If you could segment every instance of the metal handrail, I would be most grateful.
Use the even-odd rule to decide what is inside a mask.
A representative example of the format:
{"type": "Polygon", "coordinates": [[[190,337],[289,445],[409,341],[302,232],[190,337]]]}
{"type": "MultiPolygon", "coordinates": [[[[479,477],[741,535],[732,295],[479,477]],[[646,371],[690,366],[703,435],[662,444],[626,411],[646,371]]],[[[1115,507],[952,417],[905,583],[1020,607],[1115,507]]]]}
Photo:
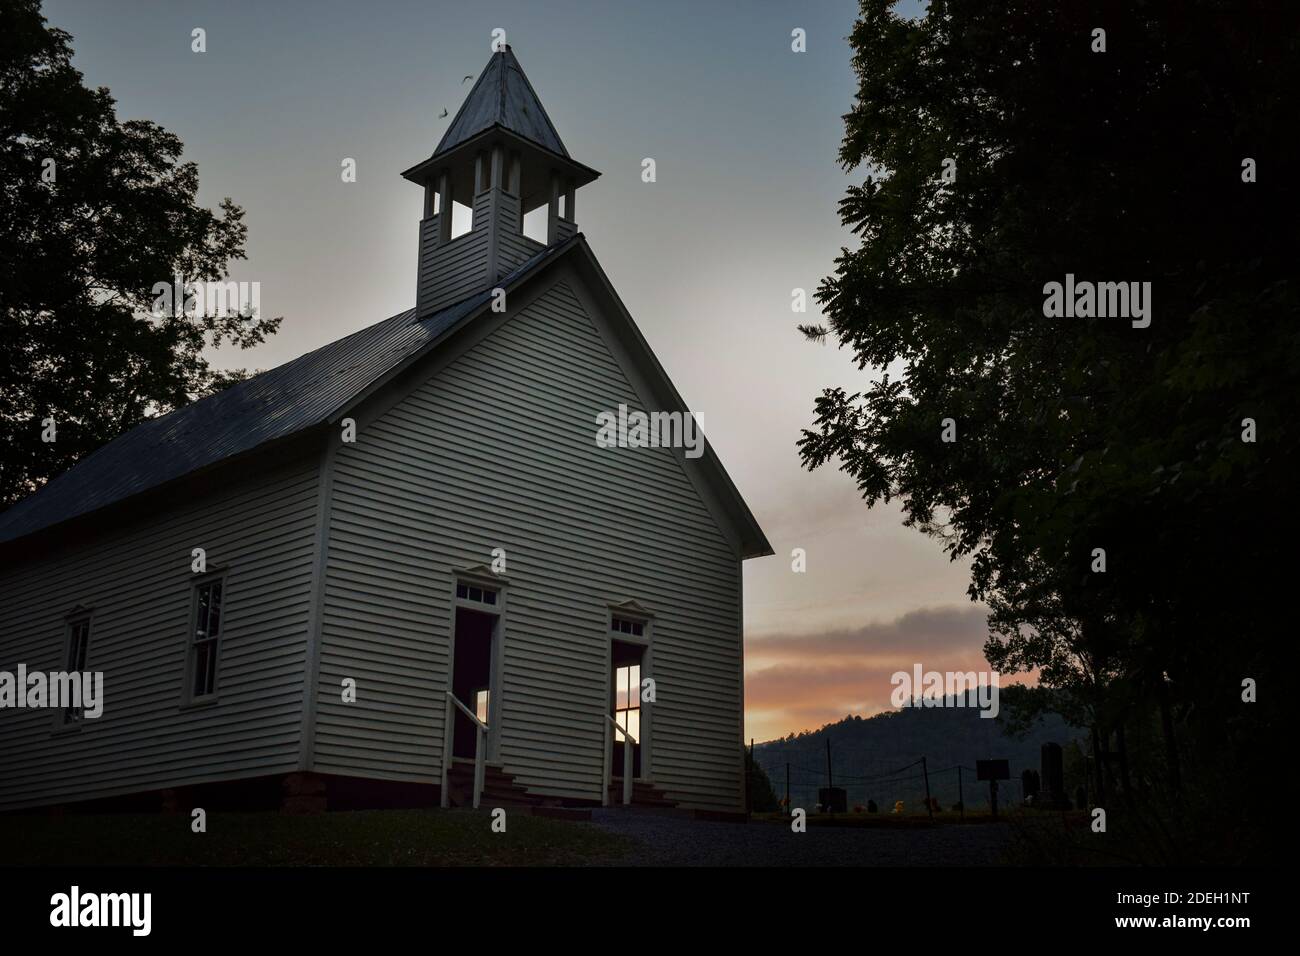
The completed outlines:
{"type": "Polygon", "coordinates": [[[485,732],[489,729],[487,724],[481,721],[474,712],[473,712],[455,696],[453,692],[447,691],[447,696],[459,709],[485,732]]]}
{"type": "Polygon", "coordinates": [[[638,742],[630,733],[611,716],[607,715],[607,718],[613,726],[627,738],[632,744],[636,745],[638,742]]]}
{"type": "MultiPolygon", "coordinates": [[[[632,747],[637,746],[637,740],[621,725],[610,715],[606,714],[607,719],[624,737],[624,744],[623,805],[630,805],[632,798],[632,776],[633,752],[632,747]]],[[[610,741],[611,755],[614,739],[611,734],[610,741]]],[[[612,777],[612,759],[610,765],[610,772],[612,777]]],[[[606,794],[608,793],[608,783],[612,781],[607,781],[606,794]]]]}
{"type": "Polygon", "coordinates": [[[450,798],[448,781],[454,743],[454,705],[473,721],[476,733],[475,750],[475,764],[472,805],[475,810],[479,808],[485,777],[485,765],[484,744],[488,726],[449,690],[445,692],[447,699],[445,707],[443,761],[441,780],[441,792],[440,801],[443,808],[449,807],[450,798]]]}

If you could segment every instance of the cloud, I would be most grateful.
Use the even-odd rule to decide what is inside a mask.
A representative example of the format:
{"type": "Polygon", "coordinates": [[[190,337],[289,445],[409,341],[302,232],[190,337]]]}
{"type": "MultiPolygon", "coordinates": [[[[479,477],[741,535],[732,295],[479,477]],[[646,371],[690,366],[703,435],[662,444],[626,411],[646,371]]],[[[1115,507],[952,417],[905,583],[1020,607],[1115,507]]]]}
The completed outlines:
{"type": "Polygon", "coordinates": [[[908,612],[892,620],[871,622],[856,628],[804,634],[780,633],[746,641],[746,706],[748,733],[768,739],[819,726],[853,713],[868,715],[891,709],[892,675],[920,663],[925,670],[989,672],[982,650],[987,633],[987,610],[978,605],[923,608],[908,612]]]}
{"type": "Polygon", "coordinates": [[[747,643],[746,653],[757,657],[793,657],[803,660],[819,657],[874,656],[886,655],[892,659],[901,653],[913,660],[920,653],[950,653],[981,649],[987,633],[986,620],[988,611],[980,605],[923,608],[908,612],[891,621],[873,622],[857,628],[835,630],[811,634],[793,634],[785,633],[755,637],[747,643]]]}

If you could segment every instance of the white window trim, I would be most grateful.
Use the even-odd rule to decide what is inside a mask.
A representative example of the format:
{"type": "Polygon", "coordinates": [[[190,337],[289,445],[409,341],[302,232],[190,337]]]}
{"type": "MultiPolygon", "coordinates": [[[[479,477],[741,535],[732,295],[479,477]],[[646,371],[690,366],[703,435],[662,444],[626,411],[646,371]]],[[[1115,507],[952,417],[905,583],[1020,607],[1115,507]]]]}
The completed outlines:
{"type": "Polygon", "coordinates": [[[229,577],[227,568],[214,568],[203,574],[195,577],[190,586],[190,602],[185,639],[185,661],[182,709],[205,707],[217,704],[220,698],[222,661],[227,632],[228,586],[229,577]],[[221,584],[220,622],[216,645],[216,653],[213,664],[212,690],[209,694],[195,695],[194,684],[196,661],[196,643],[195,639],[200,589],[217,583],[221,584]]]}
{"type": "MultiPolygon", "coordinates": [[[[86,661],[82,668],[83,672],[88,671],[90,642],[94,634],[93,609],[78,605],[64,616],[64,632],[63,649],[60,664],[64,670],[71,671],[71,657],[73,636],[78,625],[85,624],[87,629],[86,638],[86,661]]],[[[75,721],[67,719],[67,708],[55,708],[53,733],[58,734],[79,733],[86,723],[84,718],[75,721]]]]}
{"type": "MultiPolygon", "coordinates": [[[[448,627],[448,666],[444,686],[446,691],[452,691],[455,657],[457,608],[462,608],[495,617],[492,635],[492,647],[485,762],[500,764],[501,728],[503,708],[503,668],[509,581],[505,575],[494,575],[488,567],[475,568],[452,570],[449,594],[450,608],[448,627]],[[493,605],[458,597],[457,591],[460,584],[484,588],[489,588],[497,592],[497,601],[493,605]]],[[[472,711],[476,711],[476,702],[463,701],[472,711]]]]}
{"type": "MultiPolygon", "coordinates": [[[[643,650],[640,666],[642,680],[653,677],[653,656],[654,614],[644,608],[629,606],[631,602],[607,605],[606,622],[606,680],[609,686],[607,702],[607,715],[613,714],[617,697],[617,689],[615,685],[612,646],[614,641],[640,646],[643,650]],[[614,630],[613,621],[616,616],[643,624],[642,635],[629,634],[614,630]]],[[[634,779],[653,784],[653,741],[654,737],[653,702],[643,700],[640,704],[640,733],[638,740],[641,762],[640,775],[634,779]]]]}

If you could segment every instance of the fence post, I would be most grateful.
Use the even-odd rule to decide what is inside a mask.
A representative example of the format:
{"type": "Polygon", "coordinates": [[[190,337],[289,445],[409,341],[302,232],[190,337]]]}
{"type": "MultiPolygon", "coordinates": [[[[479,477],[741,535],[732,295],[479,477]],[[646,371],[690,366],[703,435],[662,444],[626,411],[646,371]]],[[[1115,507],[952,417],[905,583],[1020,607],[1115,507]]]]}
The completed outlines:
{"type": "Polygon", "coordinates": [[[754,738],[751,738],[749,749],[749,757],[746,764],[745,781],[745,810],[747,821],[753,811],[751,794],[756,766],[754,759],[754,738]]]}
{"type": "Polygon", "coordinates": [[[924,755],[921,759],[923,767],[923,771],[925,787],[927,811],[930,819],[933,820],[933,810],[928,777],[928,767],[924,755]]]}

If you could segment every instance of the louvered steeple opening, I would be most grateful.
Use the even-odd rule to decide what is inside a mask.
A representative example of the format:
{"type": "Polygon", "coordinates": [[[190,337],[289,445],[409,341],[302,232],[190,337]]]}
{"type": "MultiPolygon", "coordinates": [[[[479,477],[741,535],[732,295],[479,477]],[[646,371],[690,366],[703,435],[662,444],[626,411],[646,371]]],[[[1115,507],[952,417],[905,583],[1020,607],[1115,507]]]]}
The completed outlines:
{"type": "Polygon", "coordinates": [[[564,241],[576,233],[574,193],[600,174],[572,159],[509,45],[492,56],[430,158],[403,173],[403,177],[424,187],[424,209],[419,232],[420,249],[417,288],[417,315],[426,316],[487,288],[545,248],[564,241]],[[524,215],[543,206],[548,209],[545,244],[523,235],[524,215]],[[465,234],[453,237],[452,211],[456,202],[472,208],[472,226],[465,234]]]}

